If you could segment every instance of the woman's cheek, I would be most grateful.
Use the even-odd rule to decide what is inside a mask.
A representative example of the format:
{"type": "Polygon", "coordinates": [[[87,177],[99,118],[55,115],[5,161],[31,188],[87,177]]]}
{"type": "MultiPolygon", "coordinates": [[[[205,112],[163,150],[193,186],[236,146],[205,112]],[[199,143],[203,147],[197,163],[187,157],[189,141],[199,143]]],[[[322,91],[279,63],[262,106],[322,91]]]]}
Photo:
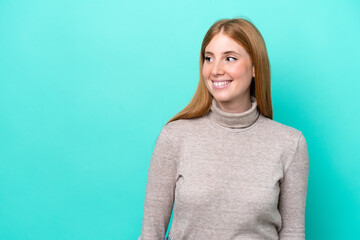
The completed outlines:
{"type": "Polygon", "coordinates": [[[203,67],[202,72],[202,73],[204,80],[207,80],[208,73],[209,71],[207,67],[203,67]]]}
{"type": "Polygon", "coordinates": [[[239,63],[232,67],[229,71],[234,77],[239,76],[241,76],[245,74],[246,72],[246,63],[242,62],[239,62],[239,63]]]}

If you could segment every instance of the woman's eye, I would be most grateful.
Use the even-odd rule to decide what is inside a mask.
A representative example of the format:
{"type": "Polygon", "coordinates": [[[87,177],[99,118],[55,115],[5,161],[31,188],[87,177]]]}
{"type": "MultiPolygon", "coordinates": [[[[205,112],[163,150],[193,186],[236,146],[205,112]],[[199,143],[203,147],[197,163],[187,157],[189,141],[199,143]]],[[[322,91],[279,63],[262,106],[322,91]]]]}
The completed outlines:
{"type": "Polygon", "coordinates": [[[210,57],[205,57],[205,59],[204,57],[205,61],[210,61],[210,57]]]}
{"type": "Polygon", "coordinates": [[[238,60],[236,58],[232,57],[227,57],[227,59],[235,59],[233,60],[232,61],[238,60]]]}

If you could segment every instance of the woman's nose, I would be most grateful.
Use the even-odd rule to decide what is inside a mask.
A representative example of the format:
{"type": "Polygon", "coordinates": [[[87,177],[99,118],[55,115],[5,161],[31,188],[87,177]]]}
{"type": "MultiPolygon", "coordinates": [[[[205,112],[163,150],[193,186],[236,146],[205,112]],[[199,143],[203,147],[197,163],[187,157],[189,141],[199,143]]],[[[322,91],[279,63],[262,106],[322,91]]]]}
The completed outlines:
{"type": "Polygon", "coordinates": [[[212,71],[211,71],[213,75],[220,75],[224,73],[223,67],[221,62],[217,62],[215,61],[213,65],[212,71]]]}

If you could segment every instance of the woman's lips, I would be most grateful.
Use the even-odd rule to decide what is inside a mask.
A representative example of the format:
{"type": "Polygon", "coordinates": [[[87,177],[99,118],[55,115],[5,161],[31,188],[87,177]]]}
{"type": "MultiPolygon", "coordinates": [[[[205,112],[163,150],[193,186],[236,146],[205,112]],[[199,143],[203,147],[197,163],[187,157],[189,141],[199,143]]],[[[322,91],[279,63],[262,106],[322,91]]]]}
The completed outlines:
{"type": "Polygon", "coordinates": [[[225,81],[212,81],[213,87],[216,89],[222,89],[228,86],[229,86],[232,81],[233,80],[227,80],[225,81]],[[226,82],[224,85],[223,82],[226,82]]]}

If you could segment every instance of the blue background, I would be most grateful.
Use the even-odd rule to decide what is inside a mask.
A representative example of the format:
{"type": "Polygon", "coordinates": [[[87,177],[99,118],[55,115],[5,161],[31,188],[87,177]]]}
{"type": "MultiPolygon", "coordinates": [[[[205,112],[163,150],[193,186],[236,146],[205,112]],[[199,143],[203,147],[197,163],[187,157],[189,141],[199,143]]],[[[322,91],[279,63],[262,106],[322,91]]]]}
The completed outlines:
{"type": "Polygon", "coordinates": [[[241,1],[237,0],[217,1],[212,0],[182,1],[48,0],[40,1],[0,0],[0,239],[137,239],[140,233],[148,167],[156,139],[163,125],[190,102],[197,86],[199,74],[198,65],[201,42],[208,28],[219,18],[245,17],[253,22],[262,33],[267,45],[271,65],[274,120],[301,130],[308,143],[310,166],[306,215],[306,239],[356,239],[360,234],[360,151],[359,144],[360,126],[359,96],[360,84],[359,72],[360,36],[360,2],[355,0],[333,1],[241,1]]]}

